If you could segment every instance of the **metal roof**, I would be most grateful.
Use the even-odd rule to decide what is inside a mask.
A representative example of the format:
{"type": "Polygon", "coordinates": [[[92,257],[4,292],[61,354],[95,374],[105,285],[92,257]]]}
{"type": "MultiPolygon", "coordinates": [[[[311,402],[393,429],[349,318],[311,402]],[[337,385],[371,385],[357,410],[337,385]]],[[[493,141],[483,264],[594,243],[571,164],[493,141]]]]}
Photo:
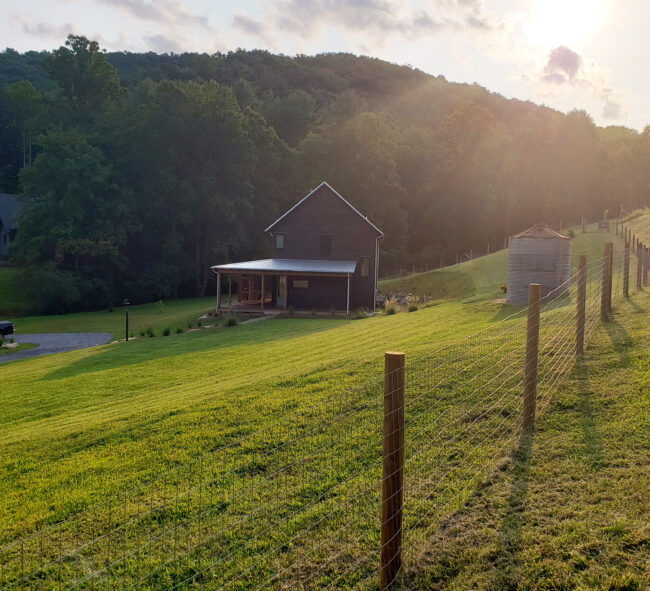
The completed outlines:
{"type": "Polygon", "coordinates": [[[236,272],[242,271],[276,273],[303,273],[347,275],[355,273],[357,261],[323,260],[281,259],[263,259],[258,260],[226,264],[222,265],[216,265],[211,267],[213,271],[236,272]]]}
{"type": "Polygon", "coordinates": [[[383,238],[384,235],[382,231],[343,197],[325,181],[324,181],[287,211],[274,222],[265,229],[265,233],[269,231],[278,223],[314,194],[323,186],[327,188],[336,196],[340,199],[358,215],[376,231],[383,238]]]}
{"type": "Polygon", "coordinates": [[[510,238],[526,238],[549,239],[556,239],[571,240],[570,236],[566,236],[559,233],[543,222],[539,222],[532,227],[510,238]]]}

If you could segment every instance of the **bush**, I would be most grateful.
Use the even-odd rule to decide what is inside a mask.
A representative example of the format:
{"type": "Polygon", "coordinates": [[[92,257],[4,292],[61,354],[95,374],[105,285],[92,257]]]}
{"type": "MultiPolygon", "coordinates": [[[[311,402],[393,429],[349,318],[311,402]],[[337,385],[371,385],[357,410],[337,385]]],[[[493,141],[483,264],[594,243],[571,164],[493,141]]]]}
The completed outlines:
{"type": "Polygon", "coordinates": [[[200,318],[197,322],[197,327],[201,328],[202,326],[202,322],[200,318]]]}
{"type": "Polygon", "coordinates": [[[193,326],[194,325],[190,322],[188,322],[187,327],[189,329],[191,329],[193,326]]]}
{"type": "Polygon", "coordinates": [[[385,314],[388,315],[392,315],[396,314],[396,309],[394,306],[390,306],[385,310],[385,314]]]}
{"type": "Polygon", "coordinates": [[[144,337],[145,335],[145,330],[143,329],[141,329],[139,334],[140,334],[141,337],[144,337]]]}
{"type": "Polygon", "coordinates": [[[177,327],[176,332],[177,334],[181,334],[183,332],[183,328],[181,327],[177,327]]]}
{"type": "Polygon", "coordinates": [[[168,327],[163,330],[163,336],[169,336],[171,331],[172,330],[168,327]]]}
{"type": "Polygon", "coordinates": [[[414,312],[418,310],[418,305],[413,303],[408,306],[408,312],[414,312]]]}
{"type": "Polygon", "coordinates": [[[164,312],[164,302],[161,300],[160,300],[155,303],[155,305],[156,313],[161,314],[164,312]]]}
{"type": "Polygon", "coordinates": [[[155,334],[152,328],[151,327],[147,327],[146,332],[147,336],[151,337],[150,338],[155,336],[155,334]]]}
{"type": "Polygon", "coordinates": [[[228,316],[226,320],[226,326],[230,327],[238,324],[238,321],[236,317],[234,316],[228,316]]]}

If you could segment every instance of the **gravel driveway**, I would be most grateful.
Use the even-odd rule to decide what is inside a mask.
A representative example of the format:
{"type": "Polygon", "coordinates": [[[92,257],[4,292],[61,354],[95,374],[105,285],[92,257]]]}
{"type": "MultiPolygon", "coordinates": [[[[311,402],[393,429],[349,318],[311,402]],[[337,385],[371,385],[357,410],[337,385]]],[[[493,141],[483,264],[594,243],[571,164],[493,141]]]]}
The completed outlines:
{"type": "Polygon", "coordinates": [[[36,348],[0,356],[0,363],[15,360],[87,348],[105,344],[111,342],[113,338],[111,333],[46,333],[44,334],[21,334],[9,335],[6,339],[13,338],[16,343],[33,343],[38,345],[36,348]]]}

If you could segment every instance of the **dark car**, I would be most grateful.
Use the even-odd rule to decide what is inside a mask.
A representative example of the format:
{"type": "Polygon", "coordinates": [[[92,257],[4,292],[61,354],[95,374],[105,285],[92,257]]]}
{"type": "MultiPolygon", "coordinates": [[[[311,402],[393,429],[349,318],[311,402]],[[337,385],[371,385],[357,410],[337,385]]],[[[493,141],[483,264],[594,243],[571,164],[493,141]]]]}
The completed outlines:
{"type": "Polygon", "coordinates": [[[14,323],[9,321],[0,321],[0,335],[5,335],[3,336],[14,334],[14,323]]]}

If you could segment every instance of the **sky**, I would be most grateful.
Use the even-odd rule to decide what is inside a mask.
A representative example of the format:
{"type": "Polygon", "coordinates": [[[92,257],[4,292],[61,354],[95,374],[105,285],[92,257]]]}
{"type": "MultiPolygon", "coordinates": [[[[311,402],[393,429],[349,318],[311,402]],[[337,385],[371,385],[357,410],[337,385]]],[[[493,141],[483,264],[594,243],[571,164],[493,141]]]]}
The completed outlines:
{"type": "Polygon", "coordinates": [[[63,44],[68,33],[82,34],[98,41],[105,50],[172,52],[195,51],[211,53],[256,48],[287,55],[344,52],[367,55],[414,67],[454,82],[476,83],[509,98],[528,100],[567,112],[573,109],[585,109],[598,125],[623,125],[640,131],[650,123],[650,2],[646,0],[236,0],[29,0],[0,0],[0,46],[20,51],[54,49],[63,44]]]}

